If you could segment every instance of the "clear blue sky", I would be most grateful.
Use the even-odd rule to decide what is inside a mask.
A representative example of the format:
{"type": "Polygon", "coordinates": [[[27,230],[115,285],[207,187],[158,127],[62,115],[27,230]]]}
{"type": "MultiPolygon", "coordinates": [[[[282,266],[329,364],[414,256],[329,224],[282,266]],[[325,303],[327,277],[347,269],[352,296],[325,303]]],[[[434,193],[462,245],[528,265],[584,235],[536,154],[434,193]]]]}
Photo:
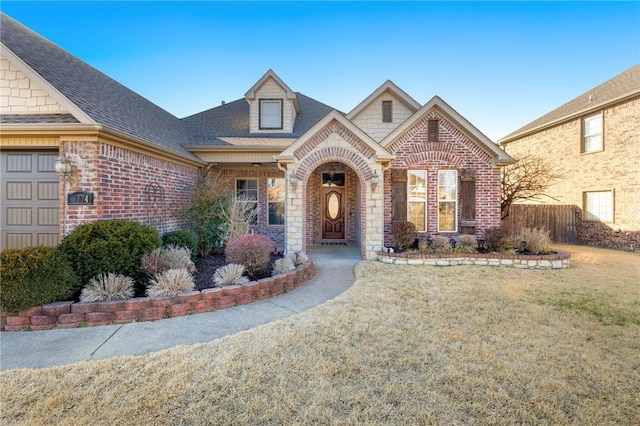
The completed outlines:
{"type": "Polygon", "coordinates": [[[149,2],[31,2],[2,0],[1,10],[121,83],[181,118],[241,97],[270,67],[292,88],[346,113],[389,78],[422,104],[437,94],[494,141],[640,62],[640,2],[321,2],[149,2]]]}

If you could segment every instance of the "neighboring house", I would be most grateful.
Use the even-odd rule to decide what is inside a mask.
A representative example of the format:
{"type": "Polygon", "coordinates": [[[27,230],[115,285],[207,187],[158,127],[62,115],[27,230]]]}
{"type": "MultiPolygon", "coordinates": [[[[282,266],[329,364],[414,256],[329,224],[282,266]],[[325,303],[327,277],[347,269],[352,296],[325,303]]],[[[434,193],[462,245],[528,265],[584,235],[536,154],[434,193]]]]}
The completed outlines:
{"type": "Polygon", "coordinates": [[[541,200],[547,204],[564,204],[577,206],[580,210],[576,223],[577,243],[628,250],[640,250],[640,142],[640,65],[636,65],[510,134],[499,141],[500,145],[516,159],[520,153],[530,152],[540,155],[553,167],[562,172],[563,178],[548,189],[547,194],[554,199],[541,200]]]}
{"type": "Polygon", "coordinates": [[[163,232],[185,225],[166,212],[171,208],[188,206],[189,187],[201,173],[214,171],[230,177],[236,193],[246,195],[259,214],[253,232],[269,235],[286,251],[305,251],[310,244],[356,244],[365,258],[375,258],[383,245],[392,245],[391,222],[404,219],[415,223],[422,236],[443,235],[454,237],[466,232],[481,237],[486,229],[500,225],[500,168],[514,160],[437,96],[422,106],[389,80],[346,115],[301,93],[295,92],[270,69],[240,99],[180,120],[3,14],[1,24],[1,91],[0,111],[2,158],[2,248],[44,243],[54,245],[78,224],[99,219],[129,219],[151,224],[163,232]],[[69,160],[73,168],[67,185],[52,169],[59,154],[69,160]],[[88,205],[68,203],[68,193],[82,192],[88,205]]]}

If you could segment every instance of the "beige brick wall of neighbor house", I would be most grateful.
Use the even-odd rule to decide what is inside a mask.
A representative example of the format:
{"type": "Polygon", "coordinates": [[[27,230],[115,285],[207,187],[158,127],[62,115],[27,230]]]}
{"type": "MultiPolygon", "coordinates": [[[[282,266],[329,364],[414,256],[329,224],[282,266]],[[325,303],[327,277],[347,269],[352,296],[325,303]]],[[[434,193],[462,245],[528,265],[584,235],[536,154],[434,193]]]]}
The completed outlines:
{"type": "Polygon", "coordinates": [[[507,144],[505,149],[508,153],[517,158],[520,153],[528,151],[541,156],[551,165],[563,173],[563,178],[548,189],[547,194],[561,202],[546,198],[542,201],[549,204],[570,204],[583,209],[583,193],[589,191],[614,191],[614,220],[610,223],[582,221],[578,227],[578,242],[597,246],[629,249],[633,243],[636,249],[640,246],[640,124],[640,97],[636,99],[605,109],[603,117],[604,131],[604,150],[600,152],[581,154],[581,118],[575,119],[507,144]]]}
{"type": "Polygon", "coordinates": [[[250,128],[251,133],[292,133],[296,114],[294,105],[292,100],[286,100],[286,92],[274,79],[270,78],[255,92],[255,99],[251,101],[250,110],[250,128]],[[260,106],[260,99],[283,99],[283,112],[282,110],[283,129],[269,130],[262,130],[259,128],[260,106]]]}
{"type": "Polygon", "coordinates": [[[402,123],[411,116],[413,112],[397,97],[386,91],[372,102],[351,120],[355,124],[369,135],[375,140],[379,142],[402,123]],[[382,101],[392,101],[392,122],[382,122],[382,101]]]}
{"type": "Polygon", "coordinates": [[[6,58],[0,56],[0,114],[48,113],[66,113],[67,111],[6,58]]]}

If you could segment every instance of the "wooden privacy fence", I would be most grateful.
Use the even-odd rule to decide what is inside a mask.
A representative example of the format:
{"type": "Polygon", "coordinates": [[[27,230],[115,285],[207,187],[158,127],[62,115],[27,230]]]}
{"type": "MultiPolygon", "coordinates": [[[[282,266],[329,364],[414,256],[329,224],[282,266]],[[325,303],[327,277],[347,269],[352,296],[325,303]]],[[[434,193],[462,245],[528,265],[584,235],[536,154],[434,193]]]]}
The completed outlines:
{"type": "Polygon", "coordinates": [[[576,244],[576,219],[580,210],[577,206],[571,205],[545,205],[515,204],[510,207],[509,216],[503,219],[502,223],[516,234],[523,228],[542,228],[547,229],[553,242],[559,243],[576,244]]]}

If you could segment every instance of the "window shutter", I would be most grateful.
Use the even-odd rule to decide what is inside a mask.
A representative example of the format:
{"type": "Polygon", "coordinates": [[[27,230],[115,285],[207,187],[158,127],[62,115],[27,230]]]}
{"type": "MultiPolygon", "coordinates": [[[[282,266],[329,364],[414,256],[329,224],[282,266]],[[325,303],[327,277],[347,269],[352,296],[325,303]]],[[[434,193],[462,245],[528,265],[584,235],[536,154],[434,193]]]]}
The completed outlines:
{"type": "Polygon", "coordinates": [[[460,226],[462,234],[474,234],[476,225],[476,205],[475,188],[476,178],[474,169],[460,169],[460,214],[461,222],[460,226]]]}
{"type": "Polygon", "coordinates": [[[382,101],[382,122],[392,122],[392,101],[382,101]]]}
{"type": "Polygon", "coordinates": [[[437,142],[438,140],[438,120],[428,120],[428,141],[431,142],[437,142]]]}
{"type": "Polygon", "coordinates": [[[392,169],[392,221],[407,221],[407,169],[392,169]]]}

